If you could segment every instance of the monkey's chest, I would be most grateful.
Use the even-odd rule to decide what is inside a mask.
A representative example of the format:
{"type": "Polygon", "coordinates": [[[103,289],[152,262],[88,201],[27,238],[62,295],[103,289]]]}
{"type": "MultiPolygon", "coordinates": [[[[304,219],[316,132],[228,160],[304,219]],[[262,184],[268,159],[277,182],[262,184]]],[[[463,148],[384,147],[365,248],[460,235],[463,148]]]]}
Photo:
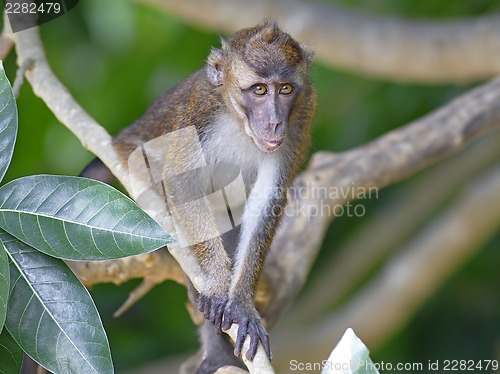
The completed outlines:
{"type": "Polygon", "coordinates": [[[247,194],[249,192],[256,180],[259,170],[266,161],[262,153],[247,136],[240,133],[235,134],[229,128],[227,132],[219,131],[212,135],[210,139],[203,143],[203,151],[206,161],[212,172],[214,187],[218,189],[222,188],[233,182],[239,178],[242,178],[247,194]]]}

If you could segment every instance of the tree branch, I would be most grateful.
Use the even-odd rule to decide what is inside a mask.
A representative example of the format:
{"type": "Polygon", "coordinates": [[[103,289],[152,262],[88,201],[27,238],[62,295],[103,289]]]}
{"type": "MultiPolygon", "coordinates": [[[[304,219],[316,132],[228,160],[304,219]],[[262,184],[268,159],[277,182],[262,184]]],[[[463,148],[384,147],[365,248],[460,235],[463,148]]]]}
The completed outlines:
{"type": "MultiPolygon", "coordinates": [[[[82,109],[67,90],[54,75],[47,61],[38,31],[38,27],[33,28],[12,34],[9,18],[4,16],[4,34],[16,44],[17,58],[17,63],[21,67],[31,61],[30,67],[26,72],[26,76],[32,87],[35,94],[43,100],[59,121],[75,134],[85,148],[97,155],[112,171],[124,186],[128,189],[128,174],[126,169],[111,145],[111,136],[90,116],[82,109]]],[[[11,18],[17,15],[11,14],[11,18]]]]}
{"type": "Polygon", "coordinates": [[[245,0],[136,0],[174,13],[190,23],[216,30],[231,33],[241,28],[250,26],[270,17],[276,20],[299,40],[312,44],[319,60],[330,66],[396,81],[435,83],[464,82],[490,78],[500,73],[500,14],[448,21],[412,20],[391,16],[376,16],[330,4],[315,3],[298,0],[255,0],[250,2],[245,0]]]}
{"type": "Polygon", "coordinates": [[[328,351],[336,342],[346,327],[353,327],[368,346],[373,347],[381,344],[410,318],[418,307],[428,298],[449,274],[480,248],[482,244],[498,232],[500,221],[500,204],[496,204],[500,198],[500,168],[496,166],[466,188],[452,206],[437,218],[428,224],[416,238],[381,270],[373,281],[333,314],[316,325],[287,330],[275,336],[276,367],[288,367],[290,357],[299,361],[315,362],[323,360],[328,355],[328,351]],[[292,338],[298,336],[302,339],[292,338]]]}
{"type": "Polygon", "coordinates": [[[161,283],[166,280],[173,280],[181,284],[185,284],[186,279],[184,273],[167,251],[161,250],[154,252],[125,258],[116,260],[88,262],[76,261],[65,261],[67,263],[86,287],[90,287],[95,284],[104,283],[113,283],[119,285],[131,279],[142,278],[157,284],[161,283]]]}
{"type": "Polygon", "coordinates": [[[459,188],[495,163],[500,159],[500,132],[496,131],[492,136],[486,137],[447,161],[439,164],[395,196],[389,206],[379,211],[346,243],[336,251],[336,255],[328,261],[327,265],[310,281],[306,291],[301,297],[300,301],[280,324],[295,325],[318,319],[329,308],[339,303],[342,298],[372,272],[374,268],[403,244],[405,239],[411,236],[417,228],[424,224],[449,197],[454,195],[459,188]]]}
{"type": "Polygon", "coordinates": [[[275,295],[265,312],[269,324],[273,326],[294,299],[304,283],[323,240],[327,227],[344,204],[357,198],[360,193],[368,194],[373,191],[399,181],[456,152],[485,132],[500,128],[500,77],[465,94],[421,119],[386,134],[368,144],[343,153],[319,152],[314,155],[306,171],[297,177],[289,195],[288,208],[285,216],[272,244],[265,270],[275,290],[275,295]]]}

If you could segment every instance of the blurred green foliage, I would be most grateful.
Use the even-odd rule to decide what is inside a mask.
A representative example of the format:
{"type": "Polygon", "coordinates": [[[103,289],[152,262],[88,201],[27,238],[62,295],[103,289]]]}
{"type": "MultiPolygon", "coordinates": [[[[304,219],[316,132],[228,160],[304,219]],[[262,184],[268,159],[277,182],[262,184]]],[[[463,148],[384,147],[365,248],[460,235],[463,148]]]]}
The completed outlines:
{"type": "MultiPolygon", "coordinates": [[[[78,6],[68,14],[40,27],[49,60],[56,74],[84,108],[113,135],[141,115],[153,99],[203,65],[211,46],[219,44],[218,34],[182,22],[174,16],[134,2],[119,0],[82,0],[78,6]]],[[[500,306],[498,265],[500,261],[500,238],[498,235],[424,306],[408,326],[383,347],[371,353],[375,361],[410,362],[426,362],[430,359],[491,359],[500,355],[500,306]]],[[[445,103],[470,87],[449,85],[433,86],[396,84],[326,68],[317,62],[313,69],[313,79],[319,95],[319,107],[315,122],[312,152],[325,149],[338,152],[367,142],[382,134],[420,117],[445,103]]],[[[197,336],[184,306],[186,299],[185,288],[169,282],[157,287],[122,317],[113,320],[111,316],[138,283],[130,282],[124,286],[98,285],[92,291],[109,335],[112,352],[118,372],[170,355],[194,351],[197,346],[197,336]]],[[[24,84],[18,101],[20,129],[15,154],[5,181],[22,176],[43,173],[77,175],[92,157],[34,94],[29,84],[24,84]]],[[[390,14],[414,17],[445,18],[478,15],[500,11],[500,2],[495,0],[455,1],[451,2],[395,0],[345,0],[337,2],[377,14],[390,14]]],[[[413,178],[381,191],[377,200],[363,202],[368,212],[364,218],[342,217],[336,220],[328,233],[318,262],[313,271],[318,271],[331,257],[339,246],[379,209],[413,182],[413,178]]],[[[4,64],[12,82],[16,71],[15,56],[13,52],[4,64]]]]}

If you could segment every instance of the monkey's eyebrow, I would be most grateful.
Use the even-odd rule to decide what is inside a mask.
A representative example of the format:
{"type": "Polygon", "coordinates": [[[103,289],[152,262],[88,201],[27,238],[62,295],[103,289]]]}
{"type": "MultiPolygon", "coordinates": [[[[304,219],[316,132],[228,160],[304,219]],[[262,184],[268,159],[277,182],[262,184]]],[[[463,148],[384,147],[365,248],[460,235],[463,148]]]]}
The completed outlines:
{"type": "Polygon", "coordinates": [[[277,81],[275,82],[260,82],[254,83],[246,87],[241,86],[239,87],[241,91],[248,91],[252,89],[255,85],[262,85],[267,86],[270,84],[279,84],[277,85],[289,84],[293,86],[294,90],[299,91],[303,90],[303,86],[302,85],[292,81],[283,81],[279,82],[277,81]]]}
{"type": "Polygon", "coordinates": [[[284,82],[280,82],[279,85],[288,84],[292,85],[294,91],[299,91],[299,92],[303,90],[303,86],[301,84],[291,81],[282,81],[284,82]]]}
{"type": "Polygon", "coordinates": [[[303,90],[303,86],[297,83],[291,82],[285,82],[291,84],[295,90],[300,91],[302,91],[303,90]]]}
{"type": "Polygon", "coordinates": [[[268,84],[261,82],[256,82],[258,83],[253,83],[250,85],[246,87],[242,86],[240,86],[240,90],[244,91],[248,91],[252,89],[254,86],[258,85],[262,85],[267,87],[268,84]]]}

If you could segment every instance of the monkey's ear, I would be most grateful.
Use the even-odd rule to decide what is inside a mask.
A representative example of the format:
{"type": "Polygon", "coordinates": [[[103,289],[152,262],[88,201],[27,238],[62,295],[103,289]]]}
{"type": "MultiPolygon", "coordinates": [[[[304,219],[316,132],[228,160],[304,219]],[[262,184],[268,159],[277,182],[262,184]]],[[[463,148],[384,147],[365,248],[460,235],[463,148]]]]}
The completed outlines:
{"type": "Polygon", "coordinates": [[[207,60],[207,64],[206,71],[207,77],[211,84],[215,86],[221,86],[224,82],[224,77],[223,54],[222,49],[212,48],[211,52],[207,60]]]}
{"type": "Polygon", "coordinates": [[[307,45],[303,45],[301,46],[304,52],[304,56],[308,64],[309,64],[313,61],[315,56],[315,52],[307,45]]]}

